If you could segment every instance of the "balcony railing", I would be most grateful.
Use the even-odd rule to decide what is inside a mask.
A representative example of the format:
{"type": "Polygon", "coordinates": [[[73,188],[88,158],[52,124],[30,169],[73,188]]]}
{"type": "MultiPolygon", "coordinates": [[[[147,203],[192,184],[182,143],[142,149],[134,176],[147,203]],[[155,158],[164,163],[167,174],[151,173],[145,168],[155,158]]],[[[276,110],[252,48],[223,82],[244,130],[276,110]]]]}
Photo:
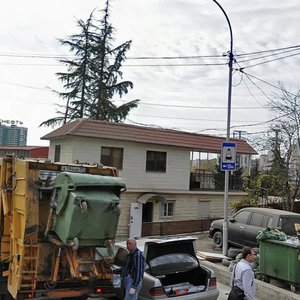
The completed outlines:
{"type": "MultiPolygon", "coordinates": [[[[220,173],[215,174],[202,172],[200,173],[191,172],[190,175],[190,190],[211,190],[220,191],[224,190],[224,186],[225,174],[218,174],[220,173]]],[[[229,177],[229,190],[234,190],[239,191],[243,190],[243,182],[242,177],[234,174],[230,174],[229,177]]]]}

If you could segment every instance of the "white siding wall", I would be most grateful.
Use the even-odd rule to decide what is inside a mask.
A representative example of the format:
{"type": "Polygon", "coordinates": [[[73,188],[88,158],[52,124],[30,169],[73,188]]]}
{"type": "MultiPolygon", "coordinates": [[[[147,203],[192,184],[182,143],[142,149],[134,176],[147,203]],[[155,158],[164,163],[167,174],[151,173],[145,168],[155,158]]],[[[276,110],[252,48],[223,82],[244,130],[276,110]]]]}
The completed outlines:
{"type": "Polygon", "coordinates": [[[61,147],[60,158],[60,162],[68,163],[72,163],[74,161],[73,156],[73,150],[74,152],[73,145],[73,141],[68,139],[56,139],[55,141],[51,141],[50,144],[49,149],[49,153],[48,158],[52,160],[50,161],[54,161],[55,144],[56,145],[60,145],[61,147]]]}
{"type": "Polygon", "coordinates": [[[50,145],[49,158],[53,161],[55,144],[61,144],[61,162],[70,163],[76,160],[82,163],[86,162],[89,163],[100,162],[101,146],[116,147],[124,148],[123,169],[119,170],[120,176],[125,179],[128,189],[138,189],[159,190],[163,189],[174,190],[189,190],[190,164],[190,153],[189,149],[184,149],[175,147],[161,146],[157,146],[149,144],[108,140],[104,140],[89,138],[81,138],[67,137],[63,139],[57,139],[50,141],[50,145]],[[166,173],[154,172],[146,172],[146,150],[167,152],[167,164],[166,173]]]}
{"type": "Polygon", "coordinates": [[[154,146],[153,145],[128,143],[124,149],[124,160],[123,169],[119,174],[126,180],[128,187],[136,189],[145,188],[154,190],[158,189],[185,190],[189,190],[190,162],[189,155],[189,150],[183,150],[179,148],[172,147],[154,146]],[[156,172],[146,172],[146,150],[167,152],[167,164],[166,173],[156,172]]]}

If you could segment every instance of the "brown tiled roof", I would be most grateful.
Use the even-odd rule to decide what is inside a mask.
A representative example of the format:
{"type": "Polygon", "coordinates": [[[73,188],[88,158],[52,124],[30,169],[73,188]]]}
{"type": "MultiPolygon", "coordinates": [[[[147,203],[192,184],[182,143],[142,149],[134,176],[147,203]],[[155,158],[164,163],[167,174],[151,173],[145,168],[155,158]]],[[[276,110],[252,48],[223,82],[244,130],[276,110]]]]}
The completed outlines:
{"type": "MultiPolygon", "coordinates": [[[[221,144],[225,141],[225,137],[219,137],[208,135],[191,133],[173,130],[139,126],[120,123],[113,123],[102,121],[86,119],[80,119],[69,123],[68,123],[44,136],[40,139],[49,140],[59,137],[70,136],[86,137],[106,139],[126,141],[141,143],[182,147],[205,152],[219,153],[221,149],[221,144]]],[[[250,154],[258,154],[246,141],[239,139],[230,139],[237,144],[237,150],[239,153],[250,154]]]]}
{"type": "Polygon", "coordinates": [[[47,146],[0,146],[0,150],[28,150],[26,151],[38,149],[50,148],[47,146]]]}

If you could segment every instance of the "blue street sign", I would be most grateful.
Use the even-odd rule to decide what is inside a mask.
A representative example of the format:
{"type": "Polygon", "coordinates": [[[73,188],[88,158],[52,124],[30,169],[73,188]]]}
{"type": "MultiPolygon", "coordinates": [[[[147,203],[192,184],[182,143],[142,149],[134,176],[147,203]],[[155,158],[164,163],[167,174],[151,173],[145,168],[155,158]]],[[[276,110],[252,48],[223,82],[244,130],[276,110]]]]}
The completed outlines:
{"type": "Polygon", "coordinates": [[[237,154],[236,147],[236,143],[230,142],[224,142],[222,143],[221,160],[221,170],[224,171],[235,171],[236,169],[236,152],[237,154]]]}

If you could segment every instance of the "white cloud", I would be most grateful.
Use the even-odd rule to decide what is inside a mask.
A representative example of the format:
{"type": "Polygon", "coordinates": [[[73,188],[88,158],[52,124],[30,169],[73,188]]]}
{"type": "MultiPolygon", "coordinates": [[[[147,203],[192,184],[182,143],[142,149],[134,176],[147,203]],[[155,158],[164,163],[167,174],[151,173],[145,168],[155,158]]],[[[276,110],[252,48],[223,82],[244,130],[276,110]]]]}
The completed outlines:
{"type": "MultiPolygon", "coordinates": [[[[79,0],[48,1],[33,0],[29,1],[5,1],[0,12],[1,27],[0,38],[0,98],[2,103],[0,119],[8,118],[21,120],[29,129],[29,144],[46,144],[39,138],[53,129],[37,127],[41,122],[55,115],[55,103],[64,103],[53,93],[49,92],[46,87],[58,89],[60,85],[54,74],[61,70],[56,60],[18,57],[13,59],[2,54],[39,54],[50,55],[69,54],[66,50],[59,45],[57,38],[65,38],[77,32],[76,19],[87,19],[93,9],[102,9],[101,2],[94,0],[85,1],[79,0]]],[[[127,56],[170,56],[221,55],[229,50],[229,32],[225,17],[222,12],[212,0],[153,0],[149,1],[133,0],[112,0],[111,20],[116,30],[116,44],[132,39],[132,46],[127,56]]],[[[141,105],[130,114],[129,119],[141,123],[198,131],[211,128],[219,128],[215,133],[225,133],[228,80],[228,66],[218,66],[170,67],[165,66],[147,67],[123,67],[124,79],[133,81],[134,87],[123,100],[129,100],[139,98],[145,103],[161,103],[167,105],[218,106],[226,109],[195,109],[145,105],[141,105]]],[[[261,0],[244,1],[238,0],[219,0],[231,22],[233,33],[235,54],[239,54],[285,47],[299,44],[298,25],[300,12],[299,1],[261,0]]],[[[270,119],[268,112],[262,109],[242,110],[236,109],[245,106],[258,106],[267,102],[266,96],[253,85],[244,74],[242,82],[240,73],[234,73],[232,101],[232,126],[250,124],[270,119]]],[[[300,56],[295,56],[246,69],[250,74],[275,85],[280,81],[295,92],[299,87],[299,75],[300,56]]],[[[148,64],[203,63],[216,62],[216,59],[207,58],[198,60],[158,61],[141,61],[127,60],[126,64],[148,64]]],[[[277,90],[252,78],[255,83],[270,97],[277,90]]],[[[242,128],[251,132],[265,129],[266,125],[242,128]]],[[[240,63],[244,67],[260,62],[260,60],[240,63]]],[[[238,62],[245,59],[241,57],[237,57],[238,62]]]]}

